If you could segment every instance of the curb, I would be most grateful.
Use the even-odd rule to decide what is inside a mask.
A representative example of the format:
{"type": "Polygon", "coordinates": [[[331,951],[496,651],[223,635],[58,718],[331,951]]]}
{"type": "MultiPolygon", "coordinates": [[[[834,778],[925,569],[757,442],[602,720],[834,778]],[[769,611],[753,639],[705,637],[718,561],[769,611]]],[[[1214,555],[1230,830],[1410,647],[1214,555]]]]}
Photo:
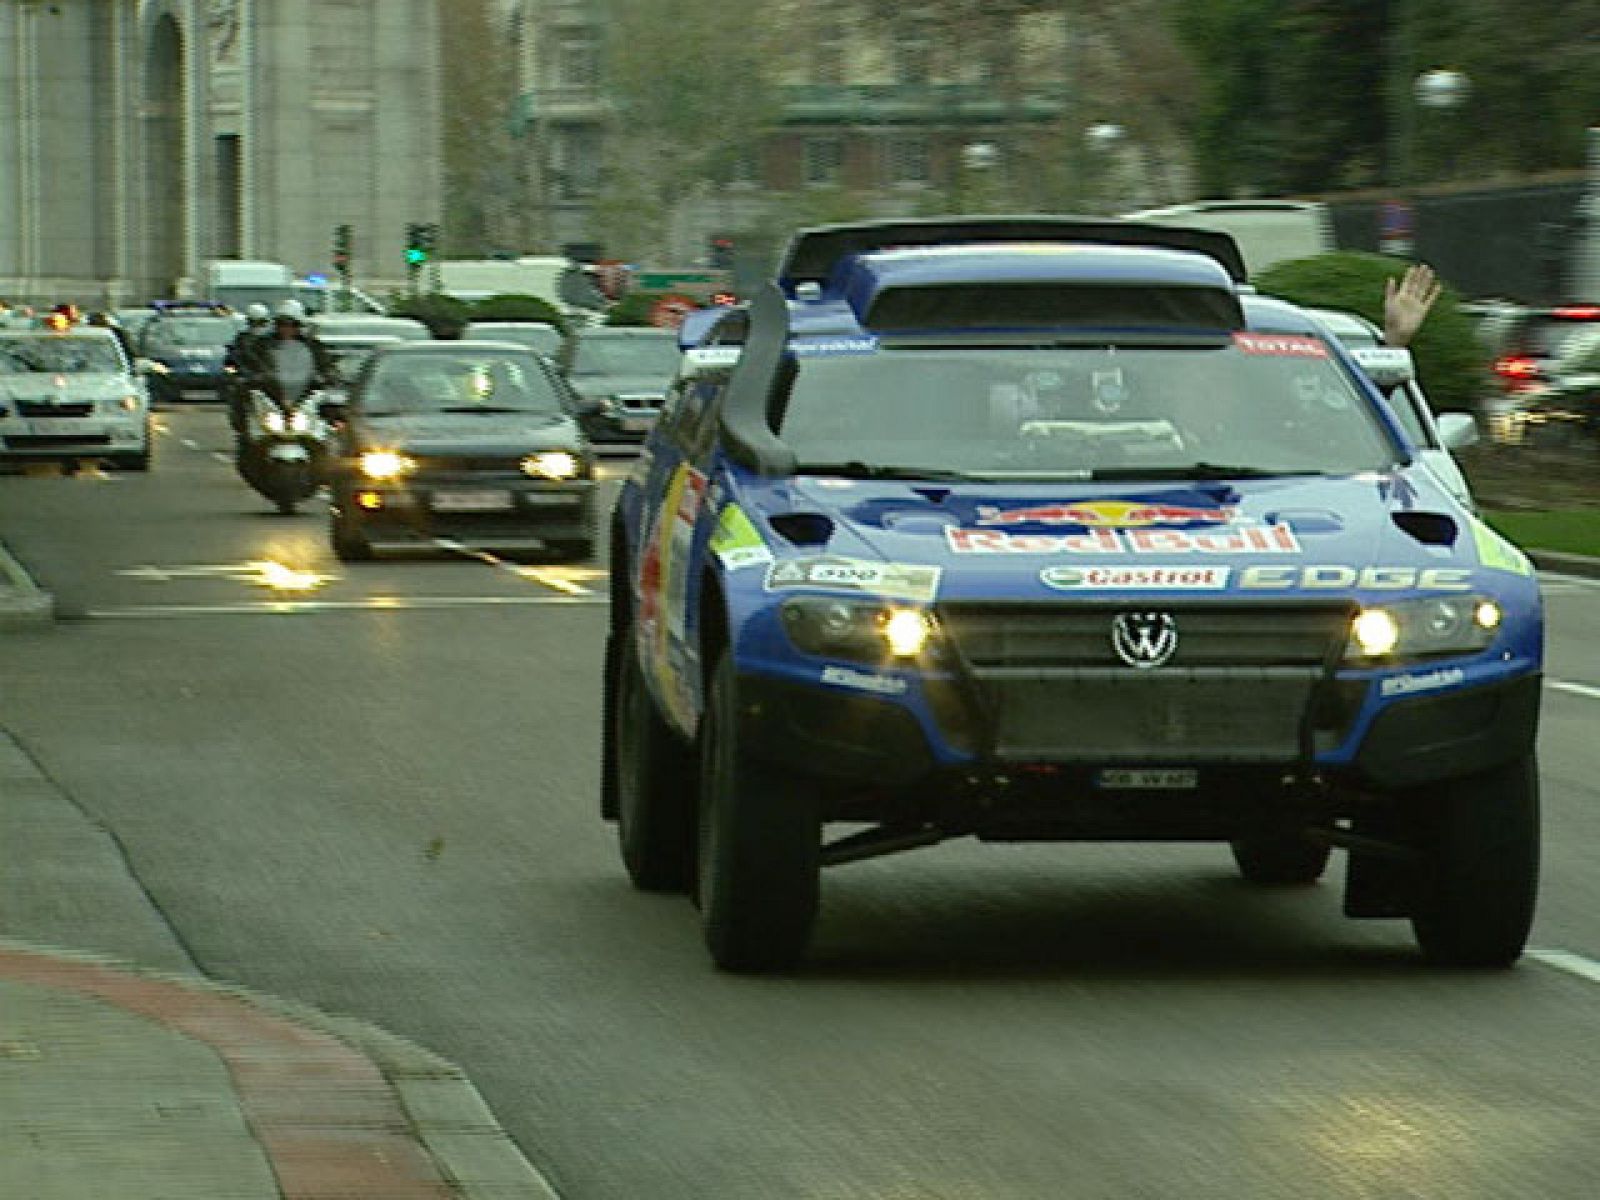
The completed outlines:
{"type": "Polygon", "coordinates": [[[559,1200],[559,1194],[527,1160],[502,1128],[464,1072],[446,1059],[404,1038],[357,1019],[332,1016],[313,1008],[199,976],[147,969],[110,957],[0,937],[0,950],[8,950],[102,970],[195,993],[228,998],[292,1025],[301,1026],[339,1041],[370,1060],[393,1091],[411,1133],[453,1191],[464,1200],[559,1200]]]}
{"type": "Polygon", "coordinates": [[[1589,578],[1600,578],[1600,558],[1553,551],[1524,549],[1524,551],[1537,568],[1541,570],[1589,578]]]}
{"type": "Polygon", "coordinates": [[[40,588],[4,544],[0,541],[0,629],[35,627],[52,623],[54,619],[54,598],[52,594],[40,588]]]}

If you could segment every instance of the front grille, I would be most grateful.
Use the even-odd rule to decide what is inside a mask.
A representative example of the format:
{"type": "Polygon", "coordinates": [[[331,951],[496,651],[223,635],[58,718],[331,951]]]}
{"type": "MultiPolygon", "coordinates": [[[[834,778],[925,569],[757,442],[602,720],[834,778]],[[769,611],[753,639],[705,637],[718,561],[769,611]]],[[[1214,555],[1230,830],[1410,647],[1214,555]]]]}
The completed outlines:
{"type": "MultiPolygon", "coordinates": [[[[992,753],[1003,760],[1194,762],[1287,762],[1301,756],[1308,711],[1347,635],[1350,609],[1343,605],[1163,603],[1154,597],[1124,604],[944,605],[938,615],[970,677],[992,753]],[[1173,656],[1159,668],[1139,669],[1123,664],[1112,645],[1111,624],[1118,613],[1153,610],[1171,614],[1179,633],[1173,656]]],[[[1341,706],[1332,703],[1311,722],[1314,728],[1344,719],[1341,706]]]]}
{"type": "Polygon", "coordinates": [[[65,417],[80,418],[90,415],[93,411],[93,403],[77,403],[55,404],[25,401],[18,401],[17,410],[19,416],[33,418],[46,418],[65,417]]]}
{"type": "Polygon", "coordinates": [[[502,454],[489,456],[412,456],[415,463],[414,475],[444,475],[485,473],[522,474],[520,463],[527,454],[502,454]]]}

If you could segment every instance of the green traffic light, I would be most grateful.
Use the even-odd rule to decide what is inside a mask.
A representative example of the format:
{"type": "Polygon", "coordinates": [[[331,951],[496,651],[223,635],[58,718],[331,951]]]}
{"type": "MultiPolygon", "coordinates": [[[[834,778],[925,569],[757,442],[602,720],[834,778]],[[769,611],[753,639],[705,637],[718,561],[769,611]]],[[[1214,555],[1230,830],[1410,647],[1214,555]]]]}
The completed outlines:
{"type": "Polygon", "coordinates": [[[420,248],[414,247],[407,249],[405,258],[408,265],[421,265],[427,261],[427,255],[425,251],[420,248]]]}

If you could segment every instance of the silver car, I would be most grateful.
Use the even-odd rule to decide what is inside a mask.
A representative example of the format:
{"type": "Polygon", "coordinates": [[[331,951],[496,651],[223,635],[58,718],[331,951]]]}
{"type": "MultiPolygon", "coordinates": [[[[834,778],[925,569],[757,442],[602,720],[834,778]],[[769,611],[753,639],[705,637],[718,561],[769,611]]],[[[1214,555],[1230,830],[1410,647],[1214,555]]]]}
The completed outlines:
{"type": "Polygon", "coordinates": [[[135,374],[112,330],[75,325],[64,329],[0,330],[0,462],[103,460],[123,470],[143,471],[149,468],[151,451],[149,395],[144,381],[135,374]]]}

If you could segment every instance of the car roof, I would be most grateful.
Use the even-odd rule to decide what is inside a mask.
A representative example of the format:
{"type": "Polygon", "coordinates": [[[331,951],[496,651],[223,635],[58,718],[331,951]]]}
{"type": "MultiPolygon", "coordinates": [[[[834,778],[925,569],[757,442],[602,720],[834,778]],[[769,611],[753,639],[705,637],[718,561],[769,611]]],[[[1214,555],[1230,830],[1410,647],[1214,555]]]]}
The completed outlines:
{"type": "Polygon", "coordinates": [[[397,355],[422,355],[449,353],[461,350],[493,350],[539,358],[536,352],[521,344],[488,339],[432,339],[426,340],[396,339],[375,349],[385,357],[397,355]]]}
{"type": "Polygon", "coordinates": [[[1359,339],[1364,342],[1381,343],[1383,339],[1382,330],[1373,322],[1361,314],[1345,310],[1316,307],[1307,307],[1302,310],[1326,327],[1328,331],[1343,339],[1359,339]]]}
{"type": "Polygon", "coordinates": [[[471,319],[467,324],[468,328],[489,326],[522,329],[534,329],[560,332],[559,327],[550,322],[529,320],[506,320],[494,318],[471,319]]]}

